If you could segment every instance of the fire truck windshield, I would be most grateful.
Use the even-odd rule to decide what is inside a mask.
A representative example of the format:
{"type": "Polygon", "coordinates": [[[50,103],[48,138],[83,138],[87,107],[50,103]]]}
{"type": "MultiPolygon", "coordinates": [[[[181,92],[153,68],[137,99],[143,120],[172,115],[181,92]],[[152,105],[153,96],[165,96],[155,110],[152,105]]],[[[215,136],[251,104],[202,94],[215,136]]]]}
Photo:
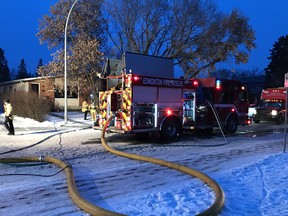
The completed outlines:
{"type": "Polygon", "coordinates": [[[194,96],[192,92],[184,92],[183,99],[194,99],[194,96]]]}
{"type": "Polygon", "coordinates": [[[265,102],[263,106],[266,107],[282,107],[282,103],[278,102],[265,102]]]}

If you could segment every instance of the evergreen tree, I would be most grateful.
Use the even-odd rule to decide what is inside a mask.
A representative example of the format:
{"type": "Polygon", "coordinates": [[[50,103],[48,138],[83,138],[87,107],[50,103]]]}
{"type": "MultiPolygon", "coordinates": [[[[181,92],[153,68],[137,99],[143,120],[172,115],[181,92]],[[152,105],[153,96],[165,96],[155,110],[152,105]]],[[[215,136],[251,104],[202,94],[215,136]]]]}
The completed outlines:
{"type": "Polygon", "coordinates": [[[19,65],[18,69],[18,73],[16,77],[16,79],[18,79],[29,78],[30,76],[31,75],[27,72],[26,65],[24,59],[21,59],[20,65],[19,65]]]}
{"type": "Polygon", "coordinates": [[[40,71],[41,67],[44,67],[42,58],[40,58],[38,62],[36,70],[34,75],[32,76],[35,77],[39,76],[40,72],[39,74],[39,69],[40,71]]]}
{"type": "Polygon", "coordinates": [[[15,80],[17,75],[17,70],[15,68],[11,68],[10,71],[10,80],[15,80]]]}
{"type": "Polygon", "coordinates": [[[8,63],[4,55],[4,51],[1,47],[0,50],[0,82],[2,82],[9,81],[10,79],[10,71],[8,65],[8,63]]]}
{"type": "Polygon", "coordinates": [[[278,41],[274,43],[273,48],[270,52],[270,57],[267,58],[271,61],[270,62],[265,70],[266,75],[265,88],[274,87],[283,87],[284,85],[284,78],[286,73],[288,73],[288,35],[284,36],[281,36],[278,40],[278,41]]]}

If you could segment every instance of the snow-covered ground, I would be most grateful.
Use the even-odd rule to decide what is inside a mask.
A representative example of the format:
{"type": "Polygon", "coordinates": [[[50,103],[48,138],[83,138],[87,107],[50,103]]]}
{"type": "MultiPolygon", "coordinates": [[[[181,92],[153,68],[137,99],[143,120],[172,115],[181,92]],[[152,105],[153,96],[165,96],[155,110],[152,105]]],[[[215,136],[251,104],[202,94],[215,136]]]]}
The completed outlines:
{"type": "MultiPolygon", "coordinates": [[[[84,122],[82,113],[68,112],[69,124],[64,124],[63,119],[50,115],[46,122],[41,123],[28,119],[21,118],[16,116],[14,121],[15,129],[15,136],[8,136],[4,126],[0,126],[0,158],[12,157],[49,156],[57,157],[68,162],[72,165],[78,189],[82,196],[94,204],[110,210],[129,215],[161,215],[165,216],[180,215],[194,215],[208,208],[215,197],[210,188],[197,179],[174,170],[147,163],[131,160],[113,155],[103,148],[100,141],[100,132],[91,128],[92,122],[88,120],[84,122]]],[[[130,135],[107,134],[107,142],[114,148],[131,153],[154,157],[180,164],[200,171],[208,175],[218,182],[225,192],[225,204],[220,215],[225,216],[238,215],[288,215],[288,180],[287,153],[283,153],[284,133],[276,129],[274,133],[232,136],[227,138],[227,144],[219,133],[209,138],[205,138],[194,134],[186,134],[175,143],[157,143],[158,139],[150,138],[140,139],[130,135]]],[[[10,216],[23,215],[88,215],[76,207],[67,193],[65,174],[61,172],[56,174],[60,169],[51,164],[36,163],[32,164],[0,164],[0,215],[10,216]]],[[[5,118],[0,114],[0,124],[5,118]]]]}

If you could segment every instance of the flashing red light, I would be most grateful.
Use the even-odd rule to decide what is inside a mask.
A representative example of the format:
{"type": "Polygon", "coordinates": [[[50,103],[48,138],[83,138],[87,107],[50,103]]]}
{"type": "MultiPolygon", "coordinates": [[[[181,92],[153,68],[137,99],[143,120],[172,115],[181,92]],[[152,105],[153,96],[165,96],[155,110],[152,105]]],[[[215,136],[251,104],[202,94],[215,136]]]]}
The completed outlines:
{"type": "Polygon", "coordinates": [[[245,87],[243,86],[241,86],[241,90],[245,90],[245,87]]]}
{"type": "Polygon", "coordinates": [[[196,80],[193,81],[193,86],[197,87],[198,85],[198,81],[196,80]]]}
{"type": "Polygon", "coordinates": [[[247,125],[253,124],[252,123],[251,119],[248,119],[247,121],[247,125]]]}
{"type": "Polygon", "coordinates": [[[139,79],[139,77],[137,76],[133,76],[133,80],[136,81],[140,80],[139,79]]]}
{"type": "Polygon", "coordinates": [[[168,115],[171,115],[172,113],[172,111],[170,109],[166,111],[167,116],[168,115]]]}
{"type": "Polygon", "coordinates": [[[230,110],[233,112],[235,112],[235,109],[233,108],[230,110]]]}

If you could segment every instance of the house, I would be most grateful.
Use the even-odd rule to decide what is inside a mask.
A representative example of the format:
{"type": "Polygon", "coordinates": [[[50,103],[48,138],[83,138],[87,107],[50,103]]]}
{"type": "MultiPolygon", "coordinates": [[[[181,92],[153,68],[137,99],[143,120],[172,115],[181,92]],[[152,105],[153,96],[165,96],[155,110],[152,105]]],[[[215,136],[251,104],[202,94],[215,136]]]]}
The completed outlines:
{"type": "MultiPolygon", "coordinates": [[[[64,92],[64,78],[60,77],[61,78],[49,77],[34,77],[32,78],[27,78],[10,81],[0,83],[0,97],[3,98],[8,94],[15,92],[33,92],[39,95],[39,97],[45,97],[50,99],[54,104],[54,108],[57,110],[63,108],[65,103],[64,92]]],[[[67,109],[74,109],[76,110],[81,108],[81,105],[84,98],[89,98],[89,92],[81,91],[79,90],[79,86],[77,81],[67,81],[67,109]]]]}

